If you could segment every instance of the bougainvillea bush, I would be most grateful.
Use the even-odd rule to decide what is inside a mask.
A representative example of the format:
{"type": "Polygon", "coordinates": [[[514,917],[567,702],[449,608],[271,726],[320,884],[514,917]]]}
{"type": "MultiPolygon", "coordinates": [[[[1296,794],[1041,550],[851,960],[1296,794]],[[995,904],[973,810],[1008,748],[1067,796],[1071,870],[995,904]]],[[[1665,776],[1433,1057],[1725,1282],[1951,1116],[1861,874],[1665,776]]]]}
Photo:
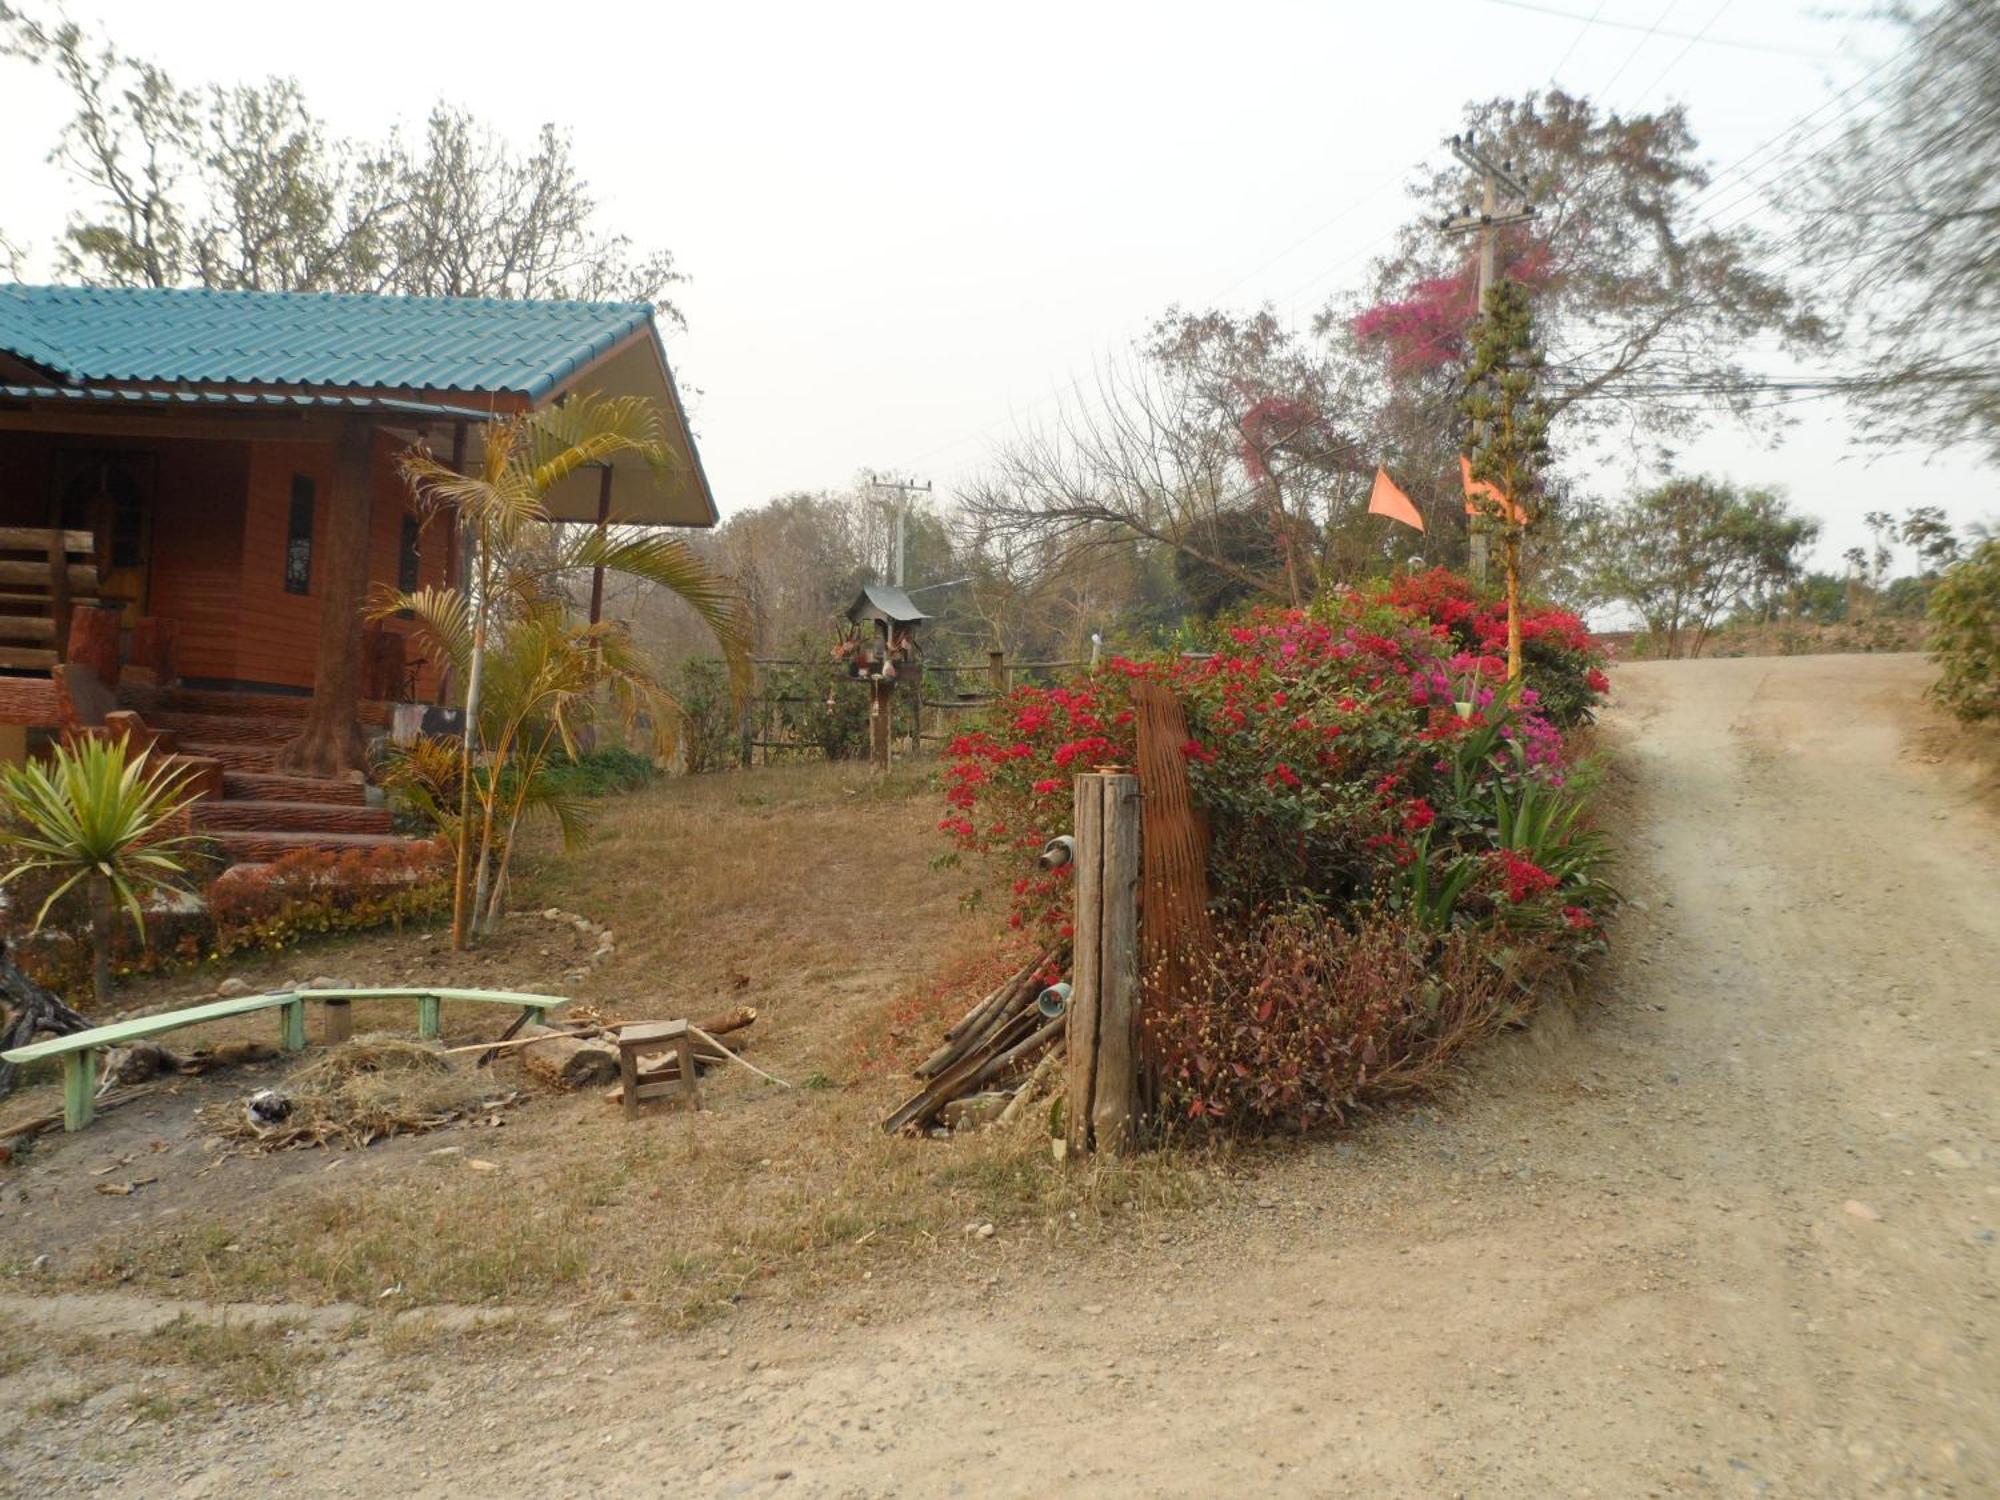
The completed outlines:
{"type": "MultiPolygon", "coordinates": [[[[1070,824],[1073,776],[1100,765],[1136,763],[1130,684],[1141,677],[1170,685],[1188,715],[1185,755],[1196,799],[1210,822],[1212,895],[1219,928],[1243,954],[1298,948],[1278,927],[1319,928],[1357,944],[1388,923],[1424,972],[1461,973],[1443,955],[1464,948],[1498,958],[1531,950],[1576,959],[1601,946],[1600,915],[1610,893],[1599,877],[1604,849],[1575,796],[1568,730],[1588,719],[1606,691],[1602,654],[1576,617],[1544,608],[1528,612],[1526,683],[1513,694],[1504,679],[1505,616],[1450,574],[1436,572],[1331,595],[1306,611],[1260,610],[1215,627],[1210,651],[1110,663],[1090,677],[1059,688],[1019,688],[951,747],[941,828],[961,850],[992,856],[1011,882],[1010,921],[1060,945],[1071,929],[1066,871],[1039,872],[1032,855],[1070,824]]],[[[1341,1027],[1315,1041],[1308,1079],[1271,1096],[1248,1084],[1215,1101],[1198,1084],[1219,1074],[1265,1076],[1272,1065],[1225,1016],[1161,1018],[1156,996],[1149,1021],[1163,1075],[1195,1112],[1251,1124],[1272,1114],[1304,1121],[1354,1092],[1325,1066],[1341,1027]],[[1217,1054],[1216,1036],[1236,1036],[1237,1052],[1217,1054]]],[[[1250,980],[1234,995],[1212,985],[1204,1003],[1255,1012],[1250,980]]],[[[1330,973],[1321,954],[1307,971],[1330,973]]]]}

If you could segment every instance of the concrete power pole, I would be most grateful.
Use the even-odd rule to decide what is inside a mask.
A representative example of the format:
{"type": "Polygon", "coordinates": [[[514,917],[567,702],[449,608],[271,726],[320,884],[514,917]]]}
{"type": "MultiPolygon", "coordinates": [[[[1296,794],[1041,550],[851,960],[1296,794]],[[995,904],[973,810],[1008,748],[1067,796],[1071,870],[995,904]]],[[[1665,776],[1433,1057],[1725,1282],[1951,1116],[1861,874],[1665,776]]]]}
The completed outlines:
{"type": "MultiPolygon", "coordinates": [[[[1482,201],[1478,212],[1465,205],[1458,215],[1444,219],[1441,226],[1446,233],[1458,234],[1476,230],[1479,235],[1478,286],[1478,314],[1483,317],[1488,294],[1497,276],[1498,229],[1508,225],[1525,222],[1535,217],[1535,211],[1527,202],[1527,187],[1513,175],[1512,162],[1494,163],[1477,145],[1472,131],[1450,138],[1449,144],[1455,158],[1481,179],[1482,201]],[[1499,197],[1503,187],[1515,200],[1503,210],[1499,197]]],[[[1489,527],[1484,517],[1472,517],[1468,526],[1473,577],[1481,587],[1487,582],[1489,527]]]]}
{"type": "Polygon", "coordinates": [[[930,493],[933,487],[929,480],[920,484],[911,479],[894,480],[871,475],[866,486],[872,490],[894,490],[900,494],[896,511],[890,563],[890,576],[886,581],[899,589],[905,586],[906,527],[911,494],[930,493]]]}

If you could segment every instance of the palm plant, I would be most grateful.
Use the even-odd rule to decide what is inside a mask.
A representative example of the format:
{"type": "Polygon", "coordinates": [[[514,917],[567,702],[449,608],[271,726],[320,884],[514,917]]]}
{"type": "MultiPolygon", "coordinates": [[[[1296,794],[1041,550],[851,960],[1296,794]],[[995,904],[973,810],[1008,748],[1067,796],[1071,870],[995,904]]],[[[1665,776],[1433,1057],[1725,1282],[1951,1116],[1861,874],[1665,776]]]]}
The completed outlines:
{"type": "Polygon", "coordinates": [[[16,858],[0,878],[0,887],[38,870],[59,881],[36,915],[34,925],[38,930],[56,902],[82,884],[87,893],[93,954],[93,990],[98,1003],[109,1000],[112,982],[111,938],[116,906],[129,911],[143,944],[146,930],[139,895],[154,888],[176,886],[186,870],[178,852],[190,836],[164,832],[192,799],[183,773],[151,764],[148,752],[129,758],[125,739],[88,739],[75,746],[57,745],[46,763],[36,761],[0,768],[0,800],[8,825],[4,838],[16,858]]]}
{"type": "Polygon", "coordinates": [[[453,936],[457,948],[469,944],[474,913],[492,907],[484,921],[497,920],[499,897],[492,858],[523,812],[538,799],[535,776],[556,744],[573,749],[576,730],[603,696],[628,723],[650,712],[663,751],[670,748],[681,717],[673,697],[643,666],[621,629],[603,625],[579,627],[569,620],[567,582],[599,567],[664,587],[687,603],[714,633],[739,694],[748,684],[750,623],[739,592],[678,538],[609,528],[553,528],[544,501],[549,490],[576,471],[633,453],[660,474],[676,461],[661,439],[658,411],[645,399],[584,397],[489,426],[477,471],[462,475],[419,446],[404,457],[402,469],[425,509],[454,514],[473,558],[469,594],[452,587],[379,592],[370,611],[378,616],[407,611],[465,685],[466,731],[461,750],[453,936]],[[489,675],[504,660],[510,673],[506,701],[489,713],[489,675]],[[473,889],[475,800],[480,801],[477,890],[473,889]],[[500,656],[490,650],[496,629],[506,637],[500,656]]]}

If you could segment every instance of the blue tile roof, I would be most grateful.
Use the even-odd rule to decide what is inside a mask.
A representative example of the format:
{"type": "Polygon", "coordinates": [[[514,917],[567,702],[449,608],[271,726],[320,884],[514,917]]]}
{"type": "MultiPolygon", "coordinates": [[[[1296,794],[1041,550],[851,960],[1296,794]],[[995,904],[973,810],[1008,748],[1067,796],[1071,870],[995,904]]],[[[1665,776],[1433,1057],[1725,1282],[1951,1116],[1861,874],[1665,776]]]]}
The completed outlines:
{"type": "Polygon", "coordinates": [[[302,293],[0,285],[0,347],[65,382],[120,381],[235,386],[277,385],[351,389],[402,389],[515,394],[539,400],[584,365],[651,321],[651,305],[302,293]]]}
{"type": "Polygon", "coordinates": [[[490,411],[441,403],[358,394],[354,395],[304,394],[266,391],[129,389],[125,388],[0,384],[0,401],[59,401],[101,407],[230,409],[235,410],[267,410],[279,408],[385,413],[401,416],[483,422],[491,418],[490,411]]]}

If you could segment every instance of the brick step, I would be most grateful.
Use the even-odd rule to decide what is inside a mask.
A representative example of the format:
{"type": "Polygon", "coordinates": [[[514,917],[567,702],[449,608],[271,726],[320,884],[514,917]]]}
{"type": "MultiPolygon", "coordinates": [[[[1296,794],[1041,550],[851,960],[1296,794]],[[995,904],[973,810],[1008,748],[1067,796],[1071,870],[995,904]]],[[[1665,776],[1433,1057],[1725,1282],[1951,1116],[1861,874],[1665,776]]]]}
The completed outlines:
{"type": "Polygon", "coordinates": [[[297,736],[300,729],[298,721],[287,718],[250,715],[232,716],[154,710],[140,713],[148,727],[171,729],[185,742],[222,743],[281,746],[297,736]]]}
{"type": "Polygon", "coordinates": [[[225,795],[229,798],[263,802],[297,802],[343,806],[362,806],[367,802],[364,787],[356,782],[248,771],[226,771],[224,778],[225,795]]]}
{"type": "Polygon", "coordinates": [[[265,801],[226,799],[220,801],[204,800],[191,809],[193,825],[199,831],[294,831],[367,834],[386,834],[392,831],[391,813],[386,808],[291,801],[265,801]]]}
{"type": "Polygon", "coordinates": [[[202,836],[217,845],[235,863],[269,862],[301,849],[339,852],[387,847],[405,847],[413,841],[391,834],[318,832],[293,830],[218,830],[204,832],[202,836]]]}
{"type": "Polygon", "coordinates": [[[275,762],[279,746],[207,742],[181,737],[179,741],[180,753],[206,757],[219,761],[226,772],[276,774],[275,762]]]}
{"type": "MultiPolygon", "coordinates": [[[[135,691],[129,694],[135,707],[169,713],[284,719],[294,724],[307,716],[313,700],[310,695],[215,689],[166,688],[135,691]]],[[[363,725],[388,726],[392,716],[391,704],[366,700],[358,705],[357,716],[363,725]]]]}

